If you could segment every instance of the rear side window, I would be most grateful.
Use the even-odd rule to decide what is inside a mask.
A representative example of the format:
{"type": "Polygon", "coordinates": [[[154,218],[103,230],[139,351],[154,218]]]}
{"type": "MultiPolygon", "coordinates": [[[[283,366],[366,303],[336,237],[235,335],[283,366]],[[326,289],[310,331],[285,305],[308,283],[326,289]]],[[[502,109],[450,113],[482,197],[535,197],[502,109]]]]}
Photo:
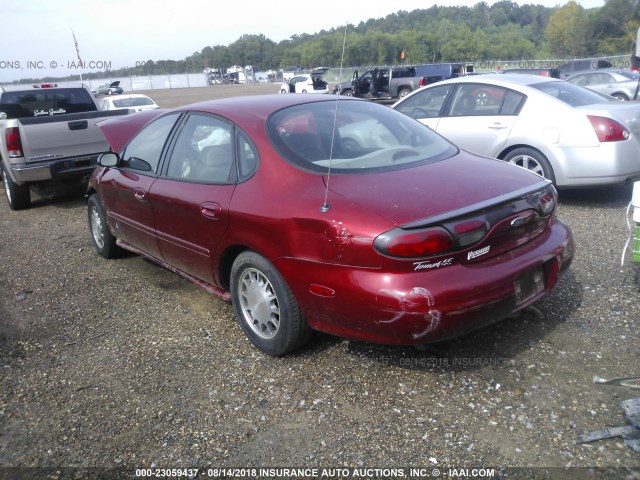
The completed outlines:
{"type": "Polygon", "coordinates": [[[58,88],[56,89],[35,89],[27,91],[4,92],[0,98],[0,111],[6,114],[7,118],[21,118],[47,116],[53,116],[64,114],[98,111],[90,93],[85,88],[58,88]]]}
{"type": "Polygon", "coordinates": [[[497,86],[492,85],[474,84],[465,84],[459,86],[451,107],[451,116],[484,116],[513,115],[517,114],[524,99],[522,94],[497,86]]]}

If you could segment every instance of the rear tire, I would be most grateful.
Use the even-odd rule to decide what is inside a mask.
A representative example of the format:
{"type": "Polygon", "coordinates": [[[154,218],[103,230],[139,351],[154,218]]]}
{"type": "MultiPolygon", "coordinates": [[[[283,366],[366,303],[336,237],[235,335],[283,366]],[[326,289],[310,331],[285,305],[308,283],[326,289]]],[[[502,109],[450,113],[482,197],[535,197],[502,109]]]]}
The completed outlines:
{"type": "Polygon", "coordinates": [[[31,207],[30,188],[28,184],[18,184],[13,181],[3,165],[2,168],[2,174],[5,193],[9,207],[13,210],[22,210],[31,207]]]}
{"type": "Polygon", "coordinates": [[[107,224],[104,209],[98,195],[94,193],[90,196],[87,204],[88,222],[92,240],[98,254],[104,258],[113,258],[118,256],[122,253],[122,249],[116,244],[116,237],[111,233],[107,224]]]}
{"type": "Polygon", "coordinates": [[[555,176],[551,165],[545,156],[539,151],[529,147],[520,147],[522,148],[517,148],[508,153],[504,158],[505,161],[529,170],[549,180],[555,184],[555,176]]]}
{"type": "Polygon", "coordinates": [[[267,259],[252,251],[245,251],[237,257],[233,264],[231,272],[231,295],[238,323],[252,344],[266,354],[275,356],[284,355],[298,349],[308,342],[312,332],[292,292],[276,268],[267,259]]]}
{"type": "Polygon", "coordinates": [[[402,88],[398,93],[398,97],[401,99],[405,97],[412,91],[406,88],[402,88]]]}

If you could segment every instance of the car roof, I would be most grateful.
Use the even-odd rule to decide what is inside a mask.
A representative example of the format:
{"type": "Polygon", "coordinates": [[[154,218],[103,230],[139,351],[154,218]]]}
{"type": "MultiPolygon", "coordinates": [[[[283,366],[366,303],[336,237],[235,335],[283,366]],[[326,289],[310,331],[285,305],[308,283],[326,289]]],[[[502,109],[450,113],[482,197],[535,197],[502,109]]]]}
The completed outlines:
{"type": "Polygon", "coordinates": [[[625,70],[620,68],[603,68],[599,69],[590,69],[580,70],[569,72],[563,74],[564,78],[574,77],[574,76],[586,74],[595,74],[604,72],[609,73],[616,73],[629,72],[625,70]]]}
{"type": "Polygon", "coordinates": [[[197,111],[221,114],[237,123],[264,118],[279,110],[292,106],[317,102],[339,102],[350,101],[368,101],[352,97],[319,95],[311,94],[286,95],[276,94],[266,94],[268,95],[244,96],[223,98],[196,103],[176,108],[172,111],[197,111]]]}
{"type": "Polygon", "coordinates": [[[433,87],[449,83],[484,83],[507,87],[511,84],[527,86],[543,83],[557,81],[562,81],[562,80],[554,78],[537,75],[524,74],[514,75],[508,75],[493,73],[489,74],[458,77],[441,81],[423,88],[433,88],[433,87]]]}

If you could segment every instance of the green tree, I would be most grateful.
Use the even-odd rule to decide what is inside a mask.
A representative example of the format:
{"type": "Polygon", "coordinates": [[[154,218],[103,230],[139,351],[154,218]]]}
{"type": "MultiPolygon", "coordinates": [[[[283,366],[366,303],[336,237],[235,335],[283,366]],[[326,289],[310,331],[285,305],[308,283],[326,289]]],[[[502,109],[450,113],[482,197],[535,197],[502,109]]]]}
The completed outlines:
{"type": "Polygon", "coordinates": [[[588,27],[588,19],[584,9],[573,0],[557,10],[551,16],[545,31],[545,37],[550,52],[561,57],[578,57],[586,55],[589,51],[588,42],[590,35],[588,27]]]}
{"type": "Polygon", "coordinates": [[[593,13],[591,22],[593,34],[595,41],[595,53],[613,54],[630,51],[636,39],[637,31],[640,26],[640,0],[607,0],[604,6],[593,13]]]}

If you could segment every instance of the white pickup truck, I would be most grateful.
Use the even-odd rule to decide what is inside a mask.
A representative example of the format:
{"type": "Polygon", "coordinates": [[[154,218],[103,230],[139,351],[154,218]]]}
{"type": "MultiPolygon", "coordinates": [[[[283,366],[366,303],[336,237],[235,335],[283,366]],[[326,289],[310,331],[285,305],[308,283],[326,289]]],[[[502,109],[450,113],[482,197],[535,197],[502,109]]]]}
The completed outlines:
{"type": "Polygon", "coordinates": [[[95,167],[98,155],[110,149],[96,123],[106,118],[126,114],[128,110],[100,111],[91,91],[84,85],[58,87],[55,83],[24,86],[0,87],[0,170],[8,203],[12,210],[28,209],[31,204],[30,187],[36,185],[45,186],[52,183],[80,182],[87,178],[95,167]]]}

